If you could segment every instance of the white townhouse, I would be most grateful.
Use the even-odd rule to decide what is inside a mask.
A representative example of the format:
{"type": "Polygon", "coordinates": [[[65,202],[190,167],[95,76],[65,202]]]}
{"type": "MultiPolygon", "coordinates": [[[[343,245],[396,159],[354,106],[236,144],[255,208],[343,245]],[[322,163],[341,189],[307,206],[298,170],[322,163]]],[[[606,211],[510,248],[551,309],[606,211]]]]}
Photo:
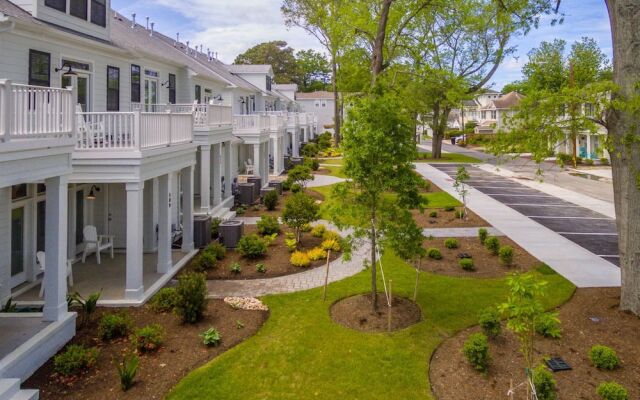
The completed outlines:
{"type": "Polygon", "coordinates": [[[315,114],[318,126],[322,129],[333,131],[333,129],[327,128],[335,125],[335,108],[334,93],[327,91],[316,91],[314,92],[299,92],[295,93],[295,100],[300,104],[302,111],[315,114]]]}
{"type": "Polygon", "coordinates": [[[198,214],[230,217],[233,204],[232,182],[250,166],[266,185],[271,171],[280,174],[287,147],[298,149],[302,138],[314,132],[311,115],[264,109],[269,100],[275,108],[287,97],[251,83],[208,54],[154,31],[153,24],[144,27],[112,11],[107,0],[0,0],[0,243],[0,302],[12,299],[20,306],[42,306],[42,312],[0,313],[0,398],[12,398],[21,383],[70,339],[75,331],[75,314],[67,311],[66,295],[70,290],[86,296],[101,291],[100,305],[141,305],[161,287],[194,255],[193,215],[198,214]]]}

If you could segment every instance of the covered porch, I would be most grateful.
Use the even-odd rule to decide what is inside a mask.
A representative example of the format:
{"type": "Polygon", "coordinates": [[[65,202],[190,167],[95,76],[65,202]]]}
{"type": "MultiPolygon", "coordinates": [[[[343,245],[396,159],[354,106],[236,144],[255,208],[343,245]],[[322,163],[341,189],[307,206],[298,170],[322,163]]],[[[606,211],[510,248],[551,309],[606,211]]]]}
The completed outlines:
{"type": "Polygon", "coordinates": [[[238,115],[234,116],[233,134],[243,141],[238,144],[238,170],[248,175],[260,176],[262,185],[267,185],[269,177],[269,142],[270,138],[269,129],[269,116],[265,114],[254,114],[250,115],[238,115]]]}

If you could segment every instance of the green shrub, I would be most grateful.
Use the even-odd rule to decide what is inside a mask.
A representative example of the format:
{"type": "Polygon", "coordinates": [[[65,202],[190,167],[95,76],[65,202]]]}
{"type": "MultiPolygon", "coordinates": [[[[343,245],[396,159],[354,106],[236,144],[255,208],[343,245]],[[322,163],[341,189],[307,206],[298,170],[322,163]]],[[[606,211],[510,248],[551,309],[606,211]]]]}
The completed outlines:
{"type": "Polygon", "coordinates": [[[76,375],[92,367],[96,364],[99,353],[99,349],[95,347],[87,348],[85,346],[72,344],[67,346],[65,351],[59,354],[54,357],[54,368],[57,373],[66,376],[76,375]]]}
{"type": "Polygon", "coordinates": [[[475,267],[473,259],[469,258],[463,258],[458,261],[459,265],[463,270],[468,271],[475,271],[475,267]]]}
{"type": "Polygon", "coordinates": [[[485,334],[490,338],[495,338],[499,336],[501,332],[501,326],[500,315],[498,311],[495,307],[489,307],[481,311],[479,315],[479,324],[485,334]]]}
{"type": "Polygon", "coordinates": [[[276,234],[280,233],[281,229],[280,230],[280,225],[277,218],[269,216],[262,216],[260,220],[257,221],[257,229],[259,234],[264,235],[269,235],[276,234]]]}
{"type": "Polygon", "coordinates": [[[620,361],[615,351],[609,347],[602,345],[596,345],[591,348],[589,353],[589,357],[592,363],[596,368],[606,370],[612,370],[616,369],[620,365],[620,361]]]}
{"type": "Polygon", "coordinates": [[[301,185],[297,183],[293,183],[291,186],[291,192],[294,193],[300,193],[302,191],[302,187],[301,185]]]}
{"type": "Polygon", "coordinates": [[[429,213],[429,217],[432,218],[436,218],[438,217],[438,213],[436,211],[432,211],[429,213]]]}
{"type": "Polygon", "coordinates": [[[206,280],[204,275],[199,273],[185,273],[179,276],[179,282],[176,290],[178,295],[175,308],[175,312],[182,318],[183,322],[190,323],[194,323],[202,318],[207,302],[206,297],[207,293],[206,280]]]}
{"type": "Polygon", "coordinates": [[[99,337],[103,340],[109,340],[126,336],[130,332],[133,322],[130,316],[123,312],[118,313],[107,314],[102,317],[99,323],[98,330],[99,337]]]}
{"type": "Polygon", "coordinates": [[[216,328],[211,327],[200,335],[200,336],[203,340],[203,344],[207,346],[218,346],[221,340],[221,336],[219,332],[216,328]]]}
{"type": "Polygon", "coordinates": [[[428,249],[427,250],[427,256],[432,259],[438,260],[442,259],[442,256],[440,250],[435,248],[430,248],[428,249]]]}
{"type": "Polygon", "coordinates": [[[268,191],[265,195],[263,199],[263,202],[268,211],[274,211],[278,203],[278,193],[274,190],[270,191],[268,191]]]}
{"type": "Polygon", "coordinates": [[[444,209],[444,211],[451,212],[451,211],[455,211],[455,207],[453,206],[445,206],[444,209]]]}
{"type": "Polygon", "coordinates": [[[266,265],[264,263],[260,263],[256,265],[256,271],[260,273],[266,273],[267,271],[266,265]]]}
{"type": "Polygon", "coordinates": [[[628,391],[621,385],[615,382],[611,381],[612,382],[604,382],[599,385],[596,390],[597,394],[604,400],[628,400],[629,398],[628,391]]]}
{"type": "Polygon", "coordinates": [[[556,400],[557,398],[556,380],[554,378],[552,372],[547,369],[544,365],[538,365],[533,372],[533,382],[536,392],[538,400],[556,400]]]}
{"type": "Polygon", "coordinates": [[[236,208],[236,213],[237,215],[241,215],[245,214],[246,210],[244,206],[240,206],[236,208]]]}
{"type": "Polygon", "coordinates": [[[481,333],[475,333],[470,336],[464,344],[463,348],[463,352],[469,363],[474,369],[483,373],[487,371],[490,359],[488,341],[487,336],[481,333]]]}
{"type": "Polygon", "coordinates": [[[322,224],[318,224],[313,227],[311,231],[312,236],[319,238],[322,238],[326,231],[326,226],[322,224]]]}
{"type": "Polygon", "coordinates": [[[223,260],[226,254],[226,249],[224,245],[222,243],[218,242],[211,242],[203,251],[203,253],[207,253],[212,255],[218,260],[223,260]]]}
{"type": "Polygon", "coordinates": [[[500,243],[498,238],[494,236],[490,236],[485,239],[485,243],[484,244],[486,249],[493,255],[499,255],[500,243]]]}
{"type": "Polygon", "coordinates": [[[137,350],[143,353],[146,352],[153,352],[159,349],[164,341],[165,333],[163,327],[158,324],[151,324],[135,330],[132,341],[137,350]]]}
{"type": "Polygon", "coordinates": [[[303,162],[303,165],[314,171],[316,171],[319,169],[320,165],[319,161],[317,159],[309,158],[305,158],[303,162]]]}
{"type": "Polygon", "coordinates": [[[444,243],[445,247],[449,249],[454,249],[458,248],[458,240],[453,238],[449,238],[444,241],[444,243]]]}
{"type": "Polygon", "coordinates": [[[290,261],[293,266],[300,267],[304,268],[309,266],[311,262],[311,260],[307,254],[307,253],[302,252],[298,251],[294,251],[290,258],[290,261]]]}
{"type": "Polygon", "coordinates": [[[609,159],[605,157],[601,157],[600,160],[600,164],[603,165],[609,165],[609,159]]]}
{"type": "Polygon", "coordinates": [[[500,262],[503,265],[508,266],[512,266],[513,264],[514,251],[512,247],[508,246],[504,245],[506,246],[500,246],[498,253],[500,262]]]}
{"type": "Polygon", "coordinates": [[[251,259],[256,259],[261,257],[265,255],[267,251],[267,246],[265,242],[259,236],[254,234],[242,236],[237,245],[237,249],[240,255],[243,257],[251,259]]]}
{"type": "Polygon", "coordinates": [[[284,180],[282,183],[282,187],[283,191],[289,191],[291,188],[292,183],[288,180],[284,180]]]}
{"type": "Polygon", "coordinates": [[[176,288],[161,288],[157,294],[153,296],[149,303],[152,310],[156,312],[169,312],[173,310],[176,303],[177,297],[176,288]]]}
{"type": "Polygon", "coordinates": [[[590,166],[594,165],[594,160],[592,159],[585,159],[584,162],[586,165],[590,166]]]}
{"type": "Polygon", "coordinates": [[[488,236],[488,230],[485,228],[480,228],[478,231],[478,236],[481,244],[484,245],[486,240],[488,236]]]}
{"type": "Polygon", "coordinates": [[[235,262],[230,265],[230,271],[235,274],[240,274],[242,270],[241,265],[237,262],[235,262]]]}
{"type": "Polygon", "coordinates": [[[219,226],[222,221],[220,218],[212,218],[211,221],[211,236],[213,239],[218,238],[219,234],[219,226]]]}
{"type": "MultiPolygon", "coordinates": [[[[314,157],[318,154],[319,150],[318,145],[315,143],[308,143],[302,148],[301,152],[303,156],[308,157],[314,157]]],[[[306,158],[305,161],[307,160],[306,158]]]]}
{"type": "Polygon", "coordinates": [[[455,218],[459,219],[463,219],[465,216],[465,212],[462,210],[456,210],[454,214],[455,218]]]}
{"type": "Polygon", "coordinates": [[[194,269],[198,272],[202,272],[210,270],[214,268],[217,264],[217,259],[214,254],[203,251],[194,261],[194,269]]]}
{"type": "Polygon", "coordinates": [[[543,313],[535,322],[535,332],[543,336],[556,339],[561,338],[561,334],[560,321],[557,313],[543,313]]]}
{"type": "Polygon", "coordinates": [[[133,385],[135,377],[139,364],[139,357],[133,353],[128,356],[124,356],[122,363],[115,364],[116,366],[119,377],[122,390],[125,391],[129,390],[133,385]]]}

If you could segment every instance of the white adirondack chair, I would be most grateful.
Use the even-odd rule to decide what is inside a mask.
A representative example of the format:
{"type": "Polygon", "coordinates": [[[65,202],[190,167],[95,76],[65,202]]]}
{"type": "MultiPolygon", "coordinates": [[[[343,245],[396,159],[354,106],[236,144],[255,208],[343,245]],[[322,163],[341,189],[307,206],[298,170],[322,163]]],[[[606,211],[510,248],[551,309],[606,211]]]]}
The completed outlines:
{"type": "MultiPolygon", "coordinates": [[[[40,272],[45,273],[45,253],[42,251],[38,251],[36,254],[36,259],[37,263],[40,267],[40,272]]],[[[73,286],[74,284],[73,278],[72,263],[69,259],[67,262],[67,278],[69,286],[73,286]]],[[[44,294],[44,290],[45,286],[44,277],[43,277],[39,294],[39,297],[42,298],[44,294]]]]}
{"type": "Polygon", "coordinates": [[[245,161],[245,166],[246,174],[251,175],[253,175],[255,171],[253,163],[251,159],[247,159],[247,161],[245,161]]]}
{"type": "Polygon", "coordinates": [[[77,128],[79,134],[80,132],[80,137],[84,145],[90,147],[94,147],[98,145],[100,140],[104,140],[104,125],[102,122],[90,123],[87,122],[84,117],[81,113],[83,113],[82,107],[80,104],[76,104],[77,128]]]}
{"type": "Polygon", "coordinates": [[[92,225],[86,225],[83,230],[83,238],[84,248],[82,256],[82,262],[85,263],[87,254],[89,254],[95,251],[98,265],[101,263],[100,252],[104,250],[110,249],[110,254],[112,259],[114,258],[113,243],[114,239],[114,235],[98,235],[96,227],[92,225]]]}
{"type": "Polygon", "coordinates": [[[194,124],[199,125],[204,125],[205,121],[205,113],[198,110],[198,102],[196,99],[193,103],[192,110],[194,117],[194,124]]]}

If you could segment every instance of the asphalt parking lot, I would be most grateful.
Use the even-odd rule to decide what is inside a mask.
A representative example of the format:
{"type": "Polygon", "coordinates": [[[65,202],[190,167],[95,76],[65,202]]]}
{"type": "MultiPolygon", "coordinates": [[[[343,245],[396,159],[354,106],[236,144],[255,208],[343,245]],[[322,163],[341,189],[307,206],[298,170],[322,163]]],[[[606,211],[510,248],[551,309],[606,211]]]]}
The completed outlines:
{"type": "MultiPolygon", "coordinates": [[[[619,266],[618,243],[615,220],[601,214],[536,190],[511,180],[471,166],[466,166],[471,179],[467,183],[471,186],[570,240],[584,248],[614,264],[619,266]]],[[[432,164],[433,167],[454,178],[458,167],[456,164],[432,164]]]]}

